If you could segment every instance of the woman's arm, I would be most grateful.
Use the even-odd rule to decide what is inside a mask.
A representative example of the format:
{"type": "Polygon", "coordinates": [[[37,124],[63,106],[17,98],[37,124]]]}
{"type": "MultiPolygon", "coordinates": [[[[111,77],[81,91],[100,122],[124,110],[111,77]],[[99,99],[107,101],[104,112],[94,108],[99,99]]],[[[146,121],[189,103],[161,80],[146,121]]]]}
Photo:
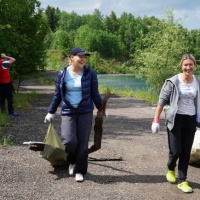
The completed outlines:
{"type": "Polygon", "coordinates": [[[160,120],[160,115],[163,109],[163,106],[159,105],[158,105],[155,112],[154,119],[155,120],[160,120]]]}

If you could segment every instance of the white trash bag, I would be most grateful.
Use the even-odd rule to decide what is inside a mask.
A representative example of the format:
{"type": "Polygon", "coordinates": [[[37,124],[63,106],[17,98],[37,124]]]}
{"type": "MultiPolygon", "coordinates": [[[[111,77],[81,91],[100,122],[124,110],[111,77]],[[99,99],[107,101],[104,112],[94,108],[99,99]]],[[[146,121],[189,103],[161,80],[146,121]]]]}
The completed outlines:
{"type": "Polygon", "coordinates": [[[191,151],[190,159],[190,163],[195,163],[200,164],[200,130],[197,130],[195,134],[195,135],[191,151]]]}

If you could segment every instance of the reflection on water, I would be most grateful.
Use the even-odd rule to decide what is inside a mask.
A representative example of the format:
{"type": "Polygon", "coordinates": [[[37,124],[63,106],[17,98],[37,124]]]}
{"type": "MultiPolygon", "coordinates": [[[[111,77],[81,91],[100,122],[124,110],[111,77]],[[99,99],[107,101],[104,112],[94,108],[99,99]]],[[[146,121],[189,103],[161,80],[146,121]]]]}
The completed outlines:
{"type": "Polygon", "coordinates": [[[127,87],[133,90],[145,90],[149,87],[148,86],[145,81],[146,80],[137,79],[134,74],[99,74],[98,77],[99,85],[105,84],[109,87],[120,89],[127,87]]]}

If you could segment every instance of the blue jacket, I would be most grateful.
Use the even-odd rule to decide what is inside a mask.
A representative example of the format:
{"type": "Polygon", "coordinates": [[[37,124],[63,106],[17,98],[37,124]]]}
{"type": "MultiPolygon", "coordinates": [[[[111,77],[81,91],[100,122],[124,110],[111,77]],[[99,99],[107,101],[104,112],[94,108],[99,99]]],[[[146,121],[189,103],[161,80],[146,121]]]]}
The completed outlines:
{"type": "Polygon", "coordinates": [[[101,97],[98,90],[98,81],[96,72],[89,66],[84,66],[83,69],[83,75],[81,80],[82,90],[82,99],[79,104],[77,108],[74,108],[70,103],[70,102],[65,99],[65,92],[64,79],[66,72],[67,67],[62,68],[59,72],[57,76],[55,88],[55,93],[51,103],[48,110],[49,113],[54,114],[61,102],[61,115],[65,115],[80,114],[91,112],[95,109],[94,108],[93,102],[98,110],[99,109],[101,108],[101,97]]]}

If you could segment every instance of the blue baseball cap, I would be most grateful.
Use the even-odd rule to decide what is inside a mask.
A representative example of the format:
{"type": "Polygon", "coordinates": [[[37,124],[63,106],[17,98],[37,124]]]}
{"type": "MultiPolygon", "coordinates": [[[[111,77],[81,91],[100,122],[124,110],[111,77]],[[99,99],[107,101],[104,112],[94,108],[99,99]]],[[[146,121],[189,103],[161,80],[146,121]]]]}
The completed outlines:
{"type": "Polygon", "coordinates": [[[90,56],[90,54],[86,52],[85,51],[83,48],[79,47],[74,47],[70,52],[70,56],[75,55],[81,55],[79,56],[83,55],[90,56]]]}

